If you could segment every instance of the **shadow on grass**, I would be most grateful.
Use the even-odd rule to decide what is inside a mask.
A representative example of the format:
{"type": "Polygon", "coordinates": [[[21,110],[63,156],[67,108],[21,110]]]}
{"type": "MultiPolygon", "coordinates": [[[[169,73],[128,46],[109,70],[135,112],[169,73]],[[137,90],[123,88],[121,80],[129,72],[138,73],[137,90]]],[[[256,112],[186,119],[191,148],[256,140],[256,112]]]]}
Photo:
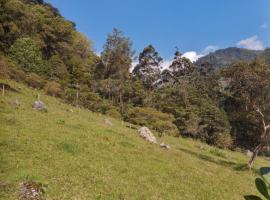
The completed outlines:
{"type": "MultiPolygon", "coordinates": [[[[228,167],[236,171],[249,171],[246,163],[237,163],[232,161],[228,161],[219,159],[216,159],[210,156],[195,152],[192,151],[187,149],[181,148],[176,148],[179,150],[183,152],[191,155],[203,160],[207,162],[213,163],[221,166],[228,167]]],[[[257,169],[253,169],[252,172],[256,174],[260,174],[259,173],[257,169]]]]}

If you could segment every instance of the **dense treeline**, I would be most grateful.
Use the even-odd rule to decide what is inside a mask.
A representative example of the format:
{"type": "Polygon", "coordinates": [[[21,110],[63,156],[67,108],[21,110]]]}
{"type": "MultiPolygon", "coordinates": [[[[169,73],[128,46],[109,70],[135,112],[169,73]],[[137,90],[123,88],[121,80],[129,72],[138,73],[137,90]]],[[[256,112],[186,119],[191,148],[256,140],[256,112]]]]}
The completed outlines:
{"type": "Polygon", "coordinates": [[[76,31],[75,24],[64,19],[56,8],[45,2],[36,0],[0,0],[0,48],[1,56],[0,67],[2,79],[9,78],[24,82],[32,87],[43,89],[50,95],[60,97],[69,103],[140,125],[145,125],[157,131],[160,135],[185,136],[196,138],[222,148],[231,148],[238,147],[251,148],[261,142],[262,125],[260,117],[264,111],[263,118],[267,121],[268,96],[267,91],[269,84],[269,66],[258,60],[268,60],[267,52],[251,63],[237,63],[225,69],[218,69],[206,62],[196,66],[187,59],[182,57],[181,53],[177,50],[173,61],[168,69],[162,70],[162,58],[152,45],[146,46],[139,55],[139,62],[131,73],[134,54],[131,40],[120,31],[115,28],[108,36],[101,55],[97,57],[92,48],[92,43],[83,35],[76,31]]]}

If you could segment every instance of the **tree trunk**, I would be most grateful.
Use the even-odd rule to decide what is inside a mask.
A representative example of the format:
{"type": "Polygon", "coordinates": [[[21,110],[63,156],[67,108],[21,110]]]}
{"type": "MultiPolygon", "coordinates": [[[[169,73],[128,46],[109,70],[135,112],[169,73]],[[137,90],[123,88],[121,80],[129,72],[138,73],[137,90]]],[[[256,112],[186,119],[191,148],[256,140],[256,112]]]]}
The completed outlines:
{"type": "Polygon", "coordinates": [[[5,84],[3,84],[2,89],[2,96],[5,96],[5,84]]]}
{"type": "Polygon", "coordinates": [[[261,141],[259,145],[257,146],[256,147],[254,150],[252,155],[248,163],[248,168],[251,170],[253,166],[255,160],[258,154],[262,149],[265,145],[266,144],[265,141],[261,141]]]}

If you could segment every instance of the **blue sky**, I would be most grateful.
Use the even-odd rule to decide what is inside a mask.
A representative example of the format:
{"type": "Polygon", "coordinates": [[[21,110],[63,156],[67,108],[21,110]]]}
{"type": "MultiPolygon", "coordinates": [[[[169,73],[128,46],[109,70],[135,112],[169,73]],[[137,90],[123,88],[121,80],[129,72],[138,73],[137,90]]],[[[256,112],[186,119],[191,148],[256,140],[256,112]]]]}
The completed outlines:
{"type": "Polygon", "coordinates": [[[270,0],[75,0],[46,0],[59,9],[62,15],[68,19],[75,22],[78,30],[86,35],[93,41],[96,52],[100,52],[108,34],[115,27],[120,29],[132,40],[137,54],[148,44],[153,44],[159,52],[161,56],[168,60],[172,58],[176,45],[183,53],[188,52],[189,56],[193,56],[203,55],[214,49],[232,46],[238,46],[253,49],[261,49],[270,45],[270,0]]]}

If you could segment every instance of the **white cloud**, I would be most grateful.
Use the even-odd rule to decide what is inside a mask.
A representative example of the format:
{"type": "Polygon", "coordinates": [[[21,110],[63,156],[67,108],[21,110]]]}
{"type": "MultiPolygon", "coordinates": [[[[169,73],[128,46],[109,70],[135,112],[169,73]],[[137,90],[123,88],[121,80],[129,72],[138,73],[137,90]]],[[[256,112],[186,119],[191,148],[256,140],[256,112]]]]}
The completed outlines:
{"type": "Polygon", "coordinates": [[[181,56],[187,58],[192,62],[196,62],[200,57],[205,56],[202,54],[198,54],[198,53],[194,51],[190,51],[185,53],[181,56]]]}
{"type": "MultiPolygon", "coordinates": [[[[161,68],[162,70],[167,69],[168,69],[171,64],[173,60],[167,59],[169,60],[163,60],[161,64],[161,68]]],[[[132,72],[137,64],[140,63],[136,60],[132,62],[132,65],[130,69],[130,72],[132,72]]]]}
{"type": "Polygon", "coordinates": [[[195,62],[200,58],[207,55],[212,52],[217,51],[215,50],[219,49],[219,47],[214,45],[210,45],[206,47],[203,51],[199,53],[195,51],[190,51],[183,54],[182,57],[188,58],[191,62],[195,62]]]}
{"type": "Polygon", "coordinates": [[[265,47],[262,41],[260,40],[259,39],[257,35],[256,35],[254,36],[253,36],[249,38],[239,41],[237,44],[238,47],[242,47],[247,49],[256,50],[263,50],[265,47]]]}
{"type": "Polygon", "coordinates": [[[171,64],[172,64],[172,60],[163,60],[162,65],[161,63],[162,69],[162,70],[167,69],[168,69],[171,64]]]}
{"type": "Polygon", "coordinates": [[[208,46],[203,50],[201,54],[206,55],[217,50],[218,49],[220,48],[218,46],[210,45],[208,46]]]}
{"type": "Polygon", "coordinates": [[[266,23],[262,24],[260,27],[263,29],[267,29],[268,28],[268,24],[266,23]]]}

